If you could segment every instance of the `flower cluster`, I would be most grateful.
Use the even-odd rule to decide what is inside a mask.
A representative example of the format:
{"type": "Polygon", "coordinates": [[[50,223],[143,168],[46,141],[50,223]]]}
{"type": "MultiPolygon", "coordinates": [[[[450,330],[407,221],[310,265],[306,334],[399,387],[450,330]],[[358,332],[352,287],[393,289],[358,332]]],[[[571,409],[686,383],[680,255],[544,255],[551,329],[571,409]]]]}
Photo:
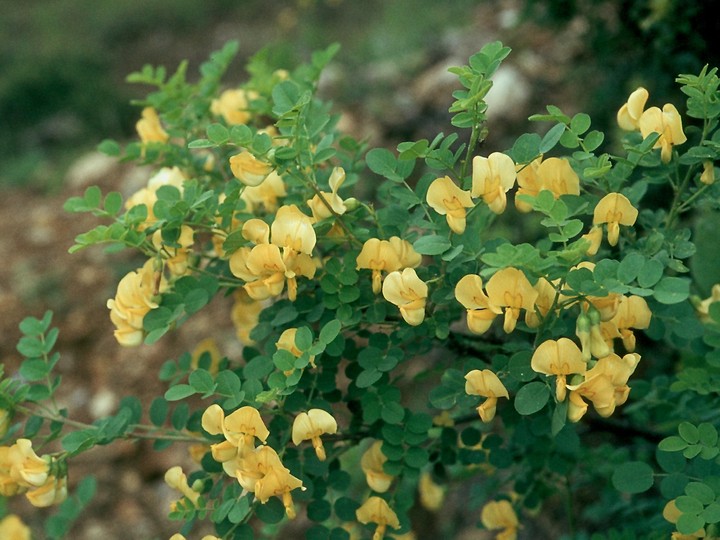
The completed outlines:
{"type": "Polygon", "coordinates": [[[516,207],[523,212],[531,211],[531,207],[523,196],[536,196],[542,191],[548,191],[556,198],[568,194],[576,195],[580,194],[579,179],[567,159],[553,157],[543,161],[542,155],[526,166],[517,166],[508,155],[496,151],[487,157],[475,156],[472,162],[472,185],[470,191],[461,190],[449,176],[438,178],[431,183],[426,196],[427,203],[440,215],[444,215],[451,230],[458,234],[462,234],[466,227],[467,208],[475,208],[474,198],[481,199],[493,213],[500,214],[505,211],[507,204],[507,193],[518,183],[517,195],[515,199],[516,207]]]}
{"type": "Polygon", "coordinates": [[[18,439],[12,446],[0,446],[0,495],[7,497],[23,493],[32,505],[38,507],[45,507],[61,503],[67,497],[67,478],[60,473],[60,464],[50,455],[39,457],[32,448],[32,442],[27,439],[18,439]]]}
{"type": "Polygon", "coordinates": [[[245,239],[254,243],[254,247],[243,247],[234,252],[229,259],[230,269],[233,274],[246,282],[244,289],[253,300],[263,300],[281,294],[287,281],[288,297],[293,301],[297,294],[297,277],[313,278],[316,270],[316,264],[311,255],[316,242],[316,237],[311,218],[302,213],[295,204],[280,207],[271,226],[256,218],[249,220],[243,224],[242,233],[245,239]]]}
{"type": "Polygon", "coordinates": [[[681,117],[674,104],[665,104],[661,110],[657,107],[644,108],[650,93],[643,87],[639,87],[629,96],[628,100],[619,110],[617,114],[618,125],[623,129],[629,131],[640,131],[644,139],[653,133],[660,135],[653,148],[660,148],[662,163],[667,163],[671,160],[673,146],[684,143],[687,139],[683,130],[681,117]]]}
{"type": "Polygon", "coordinates": [[[158,295],[166,289],[167,283],[161,272],[155,269],[155,261],[151,258],[140,268],[125,275],[119,282],[115,298],[107,301],[107,306],[110,310],[110,318],[116,328],[114,335],[119,344],[126,346],[136,346],[141,343],[144,335],[143,326],[143,320],[146,314],[151,310],[158,307],[158,295]]]}
{"type": "MultiPolygon", "coordinates": [[[[213,459],[221,463],[225,472],[237,480],[244,490],[254,493],[256,498],[264,505],[272,496],[282,499],[287,515],[291,519],[296,516],[290,492],[295,489],[305,489],[301,480],[292,475],[289,470],[283,465],[280,457],[274,449],[266,444],[270,433],[256,408],[248,406],[242,407],[226,416],[220,405],[211,405],[202,415],[202,425],[204,430],[212,435],[223,435],[226,439],[210,446],[213,459]],[[259,440],[262,444],[255,447],[255,439],[259,440]]],[[[325,460],[325,449],[319,437],[323,434],[334,434],[337,430],[337,423],[329,413],[320,409],[312,409],[297,416],[292,429],[292,440],[297,446],[306,440],[311,440],[319,460],[325,460]]],[[[173,485],[189,498],[187,485],[179,475],[183,471],[175,471],[173,485]]]]}

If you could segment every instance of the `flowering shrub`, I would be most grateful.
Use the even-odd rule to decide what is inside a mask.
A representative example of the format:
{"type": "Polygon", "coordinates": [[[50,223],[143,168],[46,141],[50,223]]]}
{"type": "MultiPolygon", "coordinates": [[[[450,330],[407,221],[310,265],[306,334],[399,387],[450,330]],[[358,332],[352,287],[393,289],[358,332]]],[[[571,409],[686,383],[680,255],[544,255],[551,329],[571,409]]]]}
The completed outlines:
{"type": "MultiPolygon", "coordinates": [[[[530,120],[552,124],[545,134],[523,133],[507,151],[483,155],[486,103],[492,75],[511,50],[495,41],[470,58],[468,65],[450,69],[462,84],[450,109],[457,133],[398,144],[397,151],[373,149],[337,130],[338,117],[317,95],[318,78],[337,47],[313,54],[311,62],[288,73],[253,59],[243,88],[223,89],[221,79],[237,48],[231,42],[203,65],[198,83],[187,83],[184,63],[173,76],[148,66],[129,80],[154,86],[137,125],[139,143],[102,142],[104,152],[155,167],[147,186],[127,199],[92,187],[65,205],[69,212],[90,212],[108,222],[78,237],[72,251],[102,243],[139,250],[147,262],[121,279],[108,307],[119,345],[140,346],[160,340],[219,295],[233,297],[228,313],[243,347],[241,356],[223,356],[213,336],[159,371],[168,391],[148,403],[126,397],[115,414],[87,425],[70,419],[53,399],[59,385],[51,315],[23,320],[19,352],[26,358],[17,375],[0,382],[0,421],[6,442],[0,448],[0,485],[5,498],[24,494],[34,506],[62,505],[45,526],[48,537],[63,537],[94,493],[93,478],[84,479],[67,493],[67,476],[76,455],[120,439],[152,439],[159,450],[171,444],[187,444],[195,469],[169,468],[164,481],[179,494],[168,515],[178,523],[174,539],[192,536],[198,521],[213,524],[215,538],[281,537],[288,520],[302,517],[306,538],[412,537],[418,512],[430,513],[449,536],[455,524],[439,510],[454,503],[469,522],[509,539],[524,534],[541,510],[567,509],[561,525],[568,533],[606,531],[612,538],[676,532],[687,537],[720,535],[720,472],[716,406],[720,385],[720,294],[701,300],[686,263],[696,252],[689,227],[694,210],[718,210],[720,195],[713,164],[720,153],[720,82],[714,69],[677,78],[689,100],[683,115],[672,104],[644,109],[650,94],[642,87],[631,94],[616,116],[626,134],[615,155],[599,151],[605,138],[582,112],[569,117],[554,105],[530,120]],[[375,201],[352,198],[353,185],[380,179],[375,201]],[[54,451],[39,457],[33,449],[53,442],[54,451]],[[462,489],[464,503],[452,499],[462,489]]],[[[15,516],[7,516],[0,525],[29,535],[15,516]]]]}

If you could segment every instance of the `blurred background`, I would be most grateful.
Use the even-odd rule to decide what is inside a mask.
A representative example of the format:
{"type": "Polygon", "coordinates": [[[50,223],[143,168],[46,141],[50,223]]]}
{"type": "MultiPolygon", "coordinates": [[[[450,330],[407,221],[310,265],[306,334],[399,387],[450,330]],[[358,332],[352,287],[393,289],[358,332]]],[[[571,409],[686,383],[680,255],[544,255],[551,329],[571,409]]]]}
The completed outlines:
{"type": "MultiPolygon", "coordinates": [[[[147,173],[98,155],[93,148],[103,139],[131,140],[140,110],[130,103],[149,89],[125,82],[126,75],[146,64],[165,65],[172,72],[183,58],[190,61],[188,73],[194,78],[201,61],[231,38],[240,41],[240,52],[225,80],[229,86],[245,81],[244,62],[263,48],[276,67],[292,67],[308,59],[311,52],[337,41],[343,47],[324,75],[321,91],[343,115],[342,128],[374,146],[394,147],[400,141],[427,138],[449,128],[448,107],[456,84],[446,68],[462,64],[485,43],[499,39],[514,50],[496,76],[490,102],[490,135],[482,152],[507,149],[519,134],[549,127],[527,123],[527,117],[553,103],[568,113],[589,112],[595,129],[606,130],[609,148],[618,140],[614,113],[638,84],[649,88],[652,104],[675,103],[681,111],[683,98],[673,80],[678,73],[697,73],[705,64],[720,65],[720,25],[707,0],[356,0],[0,0],[0,261],[0,359],[11,370],[17,363],[17,324],[27,315],[39,316],[50,308],[60,329],[61,372],[68,384],[62,399],[71,414],[89,420],[112,412],[122,395],[151,396],[164,391],[152,374],[163,361],[195,346],[210,326],[219,327],[213,313],[228,310],[222,299],[183,328],[179,336],[168,336],[156,345],[134,350],[120,349],[114,341],[105,303],[123,274],[138,265],[132,257],[93,250],[68,256],[73,237],[95,225],[95,221],[63,213],[63,201],[96,183],[105,191],[130,191],[146,181],[147,173]]],[[[183,447],[158,455],[140,444],[98,450],[76,466],[75,479],[89,469],[98,475],[99,493],[76,527],[73,539],[166,538],[176,530],[165,516],[172,495],[161,479],[167,467],[187,459],[183,447]]],[[[20,501],[10,507],[31,522],[40,514],[20,501]]],[[[696,234],[712,237],[715,226],[697,227],[696,234]]],[[[466,538],[480,538],[471,528],[466,538]]]]}

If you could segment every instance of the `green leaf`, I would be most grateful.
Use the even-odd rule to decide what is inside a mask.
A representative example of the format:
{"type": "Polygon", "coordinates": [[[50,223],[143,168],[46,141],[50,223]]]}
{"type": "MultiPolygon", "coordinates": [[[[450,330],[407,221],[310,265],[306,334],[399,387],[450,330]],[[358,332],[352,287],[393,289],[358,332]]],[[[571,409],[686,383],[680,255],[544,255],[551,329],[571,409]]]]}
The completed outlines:
{"type": "Polygon", "coordinates": [[[687,278],[669,277],[663,277],[657,284],[653,292],[654,299],[663,304],[675,304],[686,300],[689,296],[689,290],[690,282],[687,278]]]}
{"type": "Polygon", "coordinates": [[[197,139],[189,142],[187,146],[191,149],[210,148],[216,145],[208,139],[202,139],[197,139]]]}
{"type": "Polygon", "coordinates": [[[382,377],[382,373],[375,368],[372,368],[361,371],[356,380],[356,385],[360,388],[366,388],[372,386],[376,382],[382,377]]]}
{"type": "Polygon", "coordinates": [[[383,148],[376,148],[369,151],[366,156],[366,162],[370,170],[394,182],[402,182],[404,178],[396,172],[397,168],[397,160],[391,151],[383,148]]]}
{"type": "Polygon", "coordinates": [[[108,156],[112,157],[116,157],[120,155],[121,151],[120,145],[115,141],[110,139],[106,139],[99,143],[96,149],[100,152],[108,156]]]}
{"type": "Polygon", "coordinates": [[[718,432],[716,428],[711,424],[707,423],[702,423],[698,426],[699,438],[700,443],[704,445],[709,447],[716,446],[718,441],[718,432]]]}
{"type": "Polygon", "coordinates": [[[71,432],[62,438],[62,445],[64,450],[70,453],[78,453],[88,449],[95,445],[97,441],[98,430],[94,428],[71,432]]]}
{"type": "Polygon", "coordinates": [[[423,236],[413,243],[413,247],[420,255],[438,255],[443,253],[451,247],[451,243],[449,239],[438,235],[431,235],[427,236],[423,236]]]}
{"type": "Polygon", "coordinates": [[[579,136],[586,132],[589,128],[591,124],[591,120],[590,116],[584,113],[577,113],[572,119],[570,123],[570,130],[575,134],[579,136]]]}
{"type": "Polygon", "coordinates": [[[354,522],[356,519],[356,511],[361,505],[354,500],[344,496],[337,499],[334,504],[334,511],[337,517],[341,520],[354,522]]]}
{"type": "Polygon", "coordinates": [[[197,393],[195,389],[190,385],[186,384],[179,384],[170,388],[166,391],[164,396],[167,401],[176,401],[181,400],[197,393]]]}
{"type": "Polygon", "coordinates": [[[715,500],[715,493],[713,489],[705,483],[699,482],[691,482],[686,485],[685,492],[687,495],[696,499],[703,505],[707,505],[711,503],[715,500]]]}
{"type": "Polygon", "coordinates": [[[111,192],[106,195],[104,202],[104,207],[105,211],[111,215],[114,215],[118,213],[122,206],[122,197],[120,193],[116,192],[111,192]]]}
{"type": "Polygon", "coordinates": [[[227,128],[221,124],[217,123],[213,123],[208,126],[206,130],[207,135],[209,140],[216,145],[221,145],[225,143],[229,140],[230,134],[227,128]]]}
{"type": "Polygon", "coordinates": [[[700,516],[696,514],[681,514],[676,524],[677,529],[680,534],[692,535],[705,525],[704,519],[700,516]]]}
{"type": "Polygon", "coordinates": [[[307,506],[307,517],[312,521],[321,522],[331,518],[332,508],[330,502],[323,499],[317,499],[310,502],[307,506]]]}
{"type": "Polygon", "coordinates": [[[516,163],[528,163],[535,159],[540,153],[540,147],[542,140],[538,134],[532,133],[534,134],[523,134],[517,139],[510,151],[510,155],[516,163]]]}
{"type": "Polygon", "coordinates": [[[286,324],[295,320],[298,316],[298,310],[292,305],[282,307],[277,313],[271,322],[272,325],[277,327],[282,326],[286,324]]]}
{"type": "Polygon", "coordinates": [[[613,473],[612,478],[613,486],[619,491],[626,493],[641,493],[651,488],[654,481],[652,469],[646,462],[634,461],[625,463],[617,467],[613,473]]]}
{"type": "Polygon", "coordinates": [[[198,393],[208,395],[213,393],[216,387],[216,385],[211,374],[205,369],[198,368],[189,374],[189,385],[198,393]]]}
{"type": "Polygon", "coordinates": [[[19,371],[20,375],[25,379],[30,382],[44,380],[50,371],[49,365],[42,359],[37,358],[35,359],[27,359],[22,362],[19,371]]]}
{"type": "Polygon", "coordinates": [[[540,143],[538,150],[539,152],[544,154],[556,146],[565,131],[565,124],[556,124],[547,132],[540,143]]]}
{"type": "Polygon", "coordinates": [[[38,337],[44,334],[50,326],[52,315],[52,311],[46,311],[42,320],[40,320],[34,317],[27,317],[20,322],[19,328],[23,334],[29,337],[38,337]]]}
{"type": "Polygon", "coordinates": [[[312,345],[313,337],[312,330],[308,327],[305,326],[298,328],[295,338],[295,344],[300,351],[306,351],[310,349],[312,345]]]}
{"type": "Polygon", "coordinates": [[[702,512],[701,516],[706,523],[716,523],[720,522],[720,504],[716,503],[711,503],[702,512]]]}
{"type": "Polygon", "coordinates": [[[265,523],[270,524],[280,523],[285,516],[285,509],[280,499],[272,496],[265,504],[261,504],[256,507],[255,512],[258,519],[265,523]]]}
{"type": "Polygon", "coordinates": [[[637,281],[640,286],[646,288],[652,287],[654,285],[660,280],[664,272],[664,268],[661,262],[655,259],[647,259],[637,277],[637,281]]]}
{"type": "Polygon", "coordinates": [[[681,438],[690,444],[696,444],[700,441],[700,436],[698,428],[692,424],[688,422],[681,422],[678,427],[678,431],[681,438]]]}
{"type": "Polygon", "coordinates": [[[293,81],[287,80],[288,81],[283,81],[273,87],[272,94],[273,104],[274,102],[273,112],[279,116],[281,116],[292,110],[296,105],[300,99],[300,90],[297,84],[293,81]]]}
{"type": "Polygon", "coordinates": [[[527,384],[520,389],[515,396],[514,405],[517,412],[522,415],[529,415],[539,411],[545,406],[550,396],[550,391],[547,385],[539,381],[535,381],[527,384]]]}
{"type": "Polygon", "coordinates": [[[617,270],[617,278],[622,282],[620,283],[628,284],[637,278],[644,267],[646,260],[642,255],[636,252],[631,252],[622,260],[617,270]]]}
{"type": "Polygon", "coordinates": [[[689,444],[682,438],[678,436],[671,436],[664,439],[659,443],[658,448],[666,452],[676,452],[684,450],[689,444]]]}
{"type": "Polygon", "coordinates": [[[537,374],[531,367],[531,363],[532,351],[519,351],[511,357],[508,363],[508,370],[511,376],[522,382],[528,382],[535,378],[537,374]]]}
{"type": "Polygon", "coordinates": [[[161,397],[156,397],[152,402],[149,411],[149,416],[151,421],[154,425],[159,426],[163,425],[167,417],[169,407],[167,401],[161,397]]]}
{"type": "Polygon", "coordinates": [[[588,133],[585,137],[584,142],[584,146],[587,152],[591,152],[597,149],[601,145],[604,140],[604,134],[599,131],[593,130],[588,133]]]}
{"type": "Polygon", "coordinates": [[[320,332],[319,337],[319,341],[327,345],[333,341],[339,334],[342,328],[341,322],[335,319],[333,319],[324,325],[320,332]]]}

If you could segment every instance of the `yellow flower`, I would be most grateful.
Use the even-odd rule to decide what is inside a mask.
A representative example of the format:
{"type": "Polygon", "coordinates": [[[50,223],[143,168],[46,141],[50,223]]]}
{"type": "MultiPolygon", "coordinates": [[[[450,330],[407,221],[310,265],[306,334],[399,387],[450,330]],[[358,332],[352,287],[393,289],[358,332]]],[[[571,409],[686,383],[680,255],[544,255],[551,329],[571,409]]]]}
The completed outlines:
{"type": "Polygon", "coordinates": [[[648,91],[644,87],[640,87],[631,93],[626,103],[622,105],[617,114],[617,121],[620,128],[627,131],[636,131],[640,129],[639,122],[642,115],[644,107],[648,99],[649,95],[648,91]]]}
{"type": "Polygon", "coordinates": [[[589,244],[585,254],[589,256],[593,256],[597,254],[602,241],[603,234],[602,230],[602,226],[595,225],[591,228],[589,232],[581,237],[582,240],[589,242],[589,244]]]}
{"type": "Polygon", "coordinates": [[[248,151],[245,150],[229,158],[230,167],[233,174],[237,179],[247,186],[259,186],[268,176],[273,170],[271,165],[258,159],[248,151]]]}
{"type": "Polygon", "coordinates": [[[199,367],[199,362],[202,356],[206,354],[209,361],[210,362],[205,364],[208,371],[213,374],[217,373],[221,357],[221,355],[216,342],[214,338],[208,337],[199,342],[193,350],[191,356],[191,368],[196,369],[199,367]]]}
{"type": "Polygon", "coordinates": [[[420,477],[418,488],[421,505],[426,509],[435,512],[441,508],[445,497],[445,488],[442,486],[434,482],[430,473],[428,472],[423,472],[420,477]]]}
{"type": "Polygon", "coordinates": [[[566,386],[571,391],[568,419],[574,422],[579,420],[587,409],[587,405],[583,402],[582,398],[586,398],[592,402],[595,409],[600,416],[609,417],[618,405],[624,404],[629,394],[630,389],[626,384],[639,362],[640,356],[634,353],[630,353],[621,358],[615,354],[611,354],[598,360],[597,365],[585,372],[584,381],[579,384],[566,386]]]}
{"type": "Polygon", "coordinates": [[[23,523],[21,519],[16,514],[9,514],[0,520],[0,538],[7,540],[31,540],[31,531],[29,527],[23,523]]]}
{"type": "Polygon", "coordinates": [[[307,413],[302,412],[295,418],[292,429],[292,441],[296,446],[305,440],[311,440],[317,456],[320,461],[325,461],[326,455],[324,447],[320,436],[323,434],[335,434],[337,431],[337,423],[331,414],[324,410],[315,408],[317,409],[310,409],[307,413]]]}
{"type": "Polygon", "coordinates": [[[321,192],[315,195],[312,199],[307,201],[307,203],[311,210],[315,221],[326,219],[334,215],[343,215],[348,210],[342,198],[338,195],[338,190],[344,182],[346,177],[346,173],[342,167],[335,167],[332,172],[328,181],[331,192],[321,192]]]}
{"type": "Polygon", "coordinates": [[[125,203],[125,208],[129,210],[138,205],[145,204],[147,211],[147,217],[144,223],[137,227],[141,230],[145,229],[157,220],[152,209],[157,201],[157,192],[160,187],[167,186],[171,186],[176,188],[182,193],[185,177],[178,167],[171,168],[163,167],[154,175],[149,179],[147,187],[140,189],[127,199],[125,203]]]}
{"type": "Polygon", "coordinates": [[[117,292],[115,298],[107,301],[107,306],[110,311],[110,318],[116,328],[114,335],[119,344],[125,346],[137,346],[142,342],[144,334],[143,325],[143,319],[150,310],[159,307],[155,297],[166,289],[167,284],[160,272],[154,270],[154,261],[150,258],[142,268],[125,275],[118,284],[117,292]]]}
{"type": "Polygon", "coordinates": [[[619,225],[633,226],[638,216],[638,211],[625,196],[619,193],[609,193],[599,201],[594,210],[593,225],[599,225],[607,222],[608,236],[608,242],[612,247],[617,244],[619,236],[619,225]]]}
{"type": "Polygon", "coordinates": [[[449,226],[452,231],[458,234],[462,234],[466,226],[466,208],[472,208],[474,205],[470,193],[461,189],[454,183],[450,177],[447,176],[435,179],[429,186],[426,196],[427,203],[440,215],[446,215],[446,219],[449,226]]]}
{"type": "Polygon", "coordinates": [[[253,300],[262,300],[281,294],[287,278],[288,297],[292,302],[297,298],[297,276],[313,278],[317,266],[310,255],[316,243],[316,237],[312,224],[312,219],[304,214],[294,205],[280,207],[271,228],[260,219],[249,219],[243,226],[242,233],[245,238],[258,244],[251,249],[247,247],[240,248],[229,257],[230,271],[236,276],[246,281],[244,289],[253,300]]]}
{"type": "Polygon", "coordinates": [[[584,374],[587,368],[581,351],[575,343],[569,339],[564,337],[557,340],[546,340],[535,351],[531,360],[531,367],[535,372],[556,376],[556,397],[558,401],[563,401],[566,396],[566,377],[571,374],[584,374]]]}
{"type": "Polygon", "coordinates": [[[526,165],[521,164],[516,166],[517,170],[517,179],[518,187],[514,201],[518,211],[526,213],[532,211],[532,206],[528,203],[520,199],[517,195],[527,195],[536,197],[541,189],[542,182],[538,174],[538,170],[543,158],[541,156],[526,165]]]}
{"type": "Polygon", "coordinates": [[[513,332],[519,317],[520,309],[532,310],[539,293],[534,289],[522,271],[512,267],[507,267],[494,274],[488,281],[486,288],[491,305],[504,309],[504,323],[503,328],[506,333],[513,332]]]}
{"type": "Polygon", "coordinates": [[[20,486],[16,480],[10,475],[13,467],[10,457],[12,447],[4,446],[0,446],[0,496],[6,497],[10,497],[20,492],[24,489],[24,486],[20,486]]]}
{"type": "Polygon", "coordinates": [[[32,448],[32,441],[20,438],[13,445],[9,447],[7,458],[10,465],[9,475],[12,480],[22,487],[28,488],[33,487],[41,487],[47,483],[49,476],[49,468],[50,462],[38,456],[32,448]]]}
{"type": "Polygon", "coordinates": [[[672,156],[672,149],[674,145],[678,145],[684,143],[687,139],[683,131],[681,116],[673,104],[664,104],[662,111],[656,107],[652,107],[646,110],[639,119],[639,125],[642,136],[646,138],[652,133],[659,133],[660,135],[653,148],[661,148],[661,159],[663,163],[668,163],[672,156]]]}
{"type": "Polygon", "coordinates": [[[251,114],[249,110],[249,101],[257,98],[257,93],[252,91],[247,91],[243,89],[228,89],[223,92],[218,99],[214,99],[211,104],[211,112],[215,115],[222,116],[228,124],[234,125],[241,124],[246,124],[251,118],[251,114]]]}
{"type": "Polygon", "coordinates": [[[498,540],[514,540],[517,536],[517,531],[519,524],[517,516],[510,502],[506,500],[490,501],[483,506],[481,513],[481,521],[484,527],[490,530],[500,530],[495,537],[498,540]]]}
{"type": "Polygon", "coordinates": [[[538,167],[536,175],[540,178],[541,184],[540,190],[550,190],[556,199],[560,196],[568,194],[573,195],[580,195],[579,178],[566,158],[561,158],[551,157],[541,163],[538,167]]]}
{"type": "Polygon", "coordinates": [[[28,491],[25,495],[28,500],[33,506],[42,508],[62,503],[67,497],[67,479],[64,477],[58,478],[54,476],[49,476],[46,482],[40,487],[28,491]]]}
{"type": "Polygon", "coordinates": [[[357,269],[372,269],[372,277],[373,291],[376,295],[381,291],[382,283],[382,271],[391,272],[401,269],[401,265],[398,254],[389,241],[375,238],[371,238],[364,243],[361,251],[356,260],[357,269]]]}
{"type": "MultiPolygon", "coordinates": [[[[280,336],[276,344],[276,348],[289,351],[292,355],[298,358],[304,354],[297,347],[295,343],[296,334],[298,329],[296,328],[287,328],[280,336]]],[[[315,356],[314,355],[309,357],[309,363],[314,369],[316,366],[314,360],[315,356]]]]}
{"type": "Polygon", "coordinates": [[[703,172],[700,177],[700,182],[707,185],[712,185],[715,181],[715,172],[714,163],[711,161],[703,161],[703,172]]]}
{"type": "Polygon", "coordinates": [[[223,434],[226,441],[211,445],[212,456],[215,460],[222,463],[229,462],[253,450],[255,437],[265,444],[270,432],[265,425],[258,410],[250,406],[241,407],[226,417],[222,408],[218,404],[213,404],[205,410],[202,416],[201,423],[204,430],[212,435],[223,434]]]}
{"type": "Polygon", "coordinates": [[[527,195],[535,197],[542,191],[550,191],[556,199],[565,194],[579,195],[580,191],[579,184],[579,178],[566,158],[551,157],[544,161],[539,157],[517,173],[518,187],[515,199],[515,205],[521,212],[528,212],[533,209],[530,204],[519,199],[517,195],[527,195]]]}
{"type": "Polygon", "coordinates": [[[373,540],[382,540],[385,534],[385,531],[388,526],[394,529],[400,529],[400,524],[397,516],[384,499],[376,496],[370,496],[356,511],[356,516],[359,522],[363,524],[375,523],[377,526],[373,536],[373,540]]]}
{"type": "Polygon", "coordinates": [[[231,476],[235,476],[241,486],[246,490],[254,493],[257,480],[262,479],[272,468],[283,469],[284,467],[279,456],[273,448],[266,445],[262,445],[246,453],[235,462],[236,468],[234,472],[231,476]]]}
{"type": "Polygon", "coordinates": [[[492,421],[496,413],[497,399],[501,397],[509,398],[508,391],[495,373],[488,369],[480,370],[475,369],[465,375],[466,382],[465,387],[465,392],[470,395],[478,395],[487,398],[477,409],[482,421],[486,423],[492,421]]]}
{"type": "Polygon", "coordinates": [[[164,143],[168,141],[169,136],[162,126],[158,115],[155,109],[151,107],[145,107],[141,114],[141,118],[136,124],[136,129],[140,138],[142,143],[155,142],[159,142],[164,143]]]}
{"type": "Polygon", "coordinates": [[[176,242],[180,247],[171,247],[165,244],[162,239],[162,231],[156,230],[152,237],[152,243],[164,260],[166,266],[172,276],[179,277],[184,275],[188,272],[189,258],[192,250],[190,249],[194,242],[194,233],[192,228],[186,225],[182,225],[180,234],[176,242]]]}
{"type": "Polygon", "coordinates": [[[649,308],[646,301],[641,296],[633,296],[627,297],[621,296],[617,311],[614,317],[609,321],[601,324],[601,330],[611,338],[620,337],[626,350],[629,352],[634,352],[636,342],[634,334],[631,329],[647,329],[650,324],[652,313],[649,308]]]}
{"type": "Polygon", "coordinates": [[[273,170],[261,183],[255,186],[246,186],[239,197],[246,203],[246,210],[251,213],[255,213],[259,207],[263,207],[266,212],[271,213],[276,211],[278,207],[278,199],[287,195],[285,184],[281,176],[273,170]]]}
{"type": "Polygon", "coordinates": [[[255,244],[268,244],[270,241],[270,226],[261,219],[254,218],[248,220],[242,225],[241,234],[245,239],[254,243],[255,244]]]}
{"type": "Polygon", "coordinates": [[[395,476],[387,474],[384,470],[383,465],[387,461],[387,457],[382,453],[382,441],[375,441],[363,454],[360,462],[361,468],[366,477],[366,481],[370,488],[378,493],[382,493],[388,490],[395,476]]]}
{"type": "Polygon", "coordinates": [[[314,276],[316,267],[311,257],[303,253],[291,255],[291,250],[286,251],[285,261],[278,246],[273,244],[260,244],[251,248],[241,248],[232,254],[229,261],[231,272],[247,282],[243,287],[252,300],[263,300],[281,294],[284,287],[286,278],[288,283],[288,297],[291,301],[296,299],[297,287],[296,279],[298,275],[310,278],[314,276]]]}
{"type": "Polygon", "coordinates": [[[288,469],[283,466],[277,453],[270,446],[261,446],[239,460],[239,467],[237,471],[237,478],[240,484],[247,490],[255,493],[255,497],[264,505],[270,497],[275,496],[281,499],[284,505],[289,519],[294,519],[296,515],[290,491],[299,488],[305,490],[302,481],[292,475],[288,469]]]}
{"type": "Polygon", "coordinates": [[[407,268],[402,271],[395,271],[390,273],[383,282],[382,289],[383,295],[385,299],[399,307],[401,315],[406,322],[412,326],[416,326],[422,323],[425,316],[425,306],[428,293],[427,285],[418,277],[414,269],[407,268]]]}
{"type": "Polygon", "coordinates": [[[185,497],[191,501],[193,505],[197,506],[197,504],[200,494],[192,489],[188,484],[187,477],[180,466],[174,466],[167,470],[164,476],[164,480],[168,486],[180,492],[185,497]]]}
{"type": "Polygon", "coordinates": [[[311,218],[303,213],[294,205],[287,205],[279,208],[271,227],[271,243],[290,251],[302,253],[310,255],[316,243],[316,237],[311,218]]]}
{"type": "Polygon", "coordinates": [[[498,152],[493,152],[487,158],[479,156],[474,157],[472,163],[472,188],[471,192],[473,197],[481,197],[493,213],[500,214],[506,209],[506,193],[514,186],[517,174],[515,164],[509,156],[498,152]]]}
{"type": "Polygon", "coordinates": [[[534,309],[526,311],[525,318],[526,324],[531,328],[537,328],[541,323],[541,319],[547,316],[554,302],[557,295],[557,291],[555,287],[559,281],[552,283],[544,277],[540,277],[534,287],[538,294],[534,304],[534,309]]]}
{"type": "Polygon", "coordinates": [[[399,263],[399,267],[394,269],[413,268],[418,267],[422,261],[422,256],[414,250],[413,246],[408,241],[396,236],[392,236],[388,241],[397,254],[399,263]]]}
{"type": "Polygon", "coordinates": [[[259,321],[259,315],[263,308],[263,302],[252,299],[243,288],[238,288],[233,295],[234,302],[231,311],[231,319],[235,328],[237,338],[245,345],[251,345],[255,342],[250,338],[250,333],[257,325],[259,321]]]}
{"type": "Polygon", "coordinates": [[[503,311],[499,308],[492,305],[482,289],[482,280],[479,275],[469,274],[462,278],[457,284],[455,288],[455,298],[467,309],[467,323],[470,331],[477,334],[481,334],[488,330],[496,316],[503,311]]]}

